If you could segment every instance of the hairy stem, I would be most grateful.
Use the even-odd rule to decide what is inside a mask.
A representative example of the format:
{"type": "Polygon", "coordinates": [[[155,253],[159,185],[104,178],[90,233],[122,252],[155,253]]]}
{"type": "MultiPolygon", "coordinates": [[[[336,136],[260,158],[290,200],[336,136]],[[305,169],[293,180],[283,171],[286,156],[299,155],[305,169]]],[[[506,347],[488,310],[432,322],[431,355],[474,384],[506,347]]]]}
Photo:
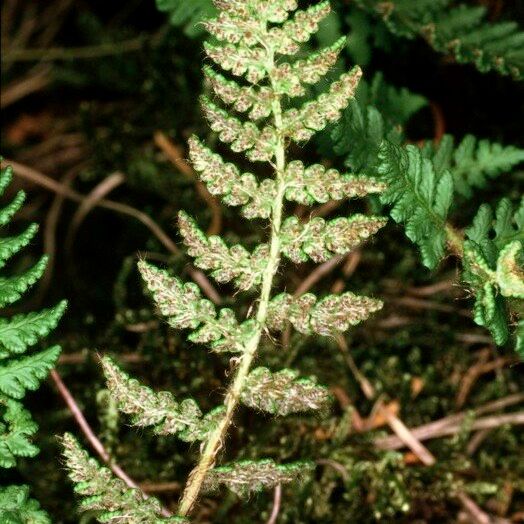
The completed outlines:
{"type": "MultiPolygon", "coordinates": [[[[184,491],[178,512],[179,516],[187,516],[190,512],[200,493],[206,474],[214,465],[216,457],[222,446],[236,408],[252,363],[259,345],[260,340],[265,328],[268,308],[273,281],[280,262],[280,231],[282,220],[284,194],[286,189],[283,174],[285,167],[285,143],[281,137],[275,147],[275,168],[277,183],[277,192],[272,210],[271,221],[272,227],[268,262],[263,274],[260,297],[256,317],[256,327],[251,337],[245,345],[237,370],[225,396],[225,413],[215,429],[210,435],[198,463],[191,473],[184,491]]],[[[273,103],[272,109],[275,127],[279,131],[282,127],[282,110],[280,99],[276,99],[273,103]]],[[[274,53],[269,52],[269,72],[274,67],[274,53]]]]}
{"type": "Polygon", "coordinates": [[[461,235],[452,225],[447,222],[445,226],[446,235],[448,243],[449,248],[452,253],[459,258],[463,258],[464,254],[464,241],[461,235]]]}

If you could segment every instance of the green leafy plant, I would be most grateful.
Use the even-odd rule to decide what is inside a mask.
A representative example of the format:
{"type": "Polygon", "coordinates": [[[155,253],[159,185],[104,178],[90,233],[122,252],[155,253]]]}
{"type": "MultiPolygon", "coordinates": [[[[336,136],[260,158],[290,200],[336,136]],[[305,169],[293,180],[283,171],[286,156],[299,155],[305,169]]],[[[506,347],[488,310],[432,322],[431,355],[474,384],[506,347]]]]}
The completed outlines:
{"type": "MultiPolygon", "coordinates": [[[[18,457],[34,457],[40,450],[31,440],[38,428],[30,413],[23,405],[21,401],[28,391],[36,390],[55,363],[60,353],[60,348],[56,346],[29,354],[30,349],[55,328],[66,308],[66,302],[62,301],[54,307],[36,312],[22,313],[0,319],[0,468],[15,468],[18,457]]],[[[29,486],[9,486],[0,489],[0,514],[5,522],[16,523],[23,522],[46,523],[50,522],[44,511],[40,509],[37,502],[29,498],[29,486]]],[[[42,275],[46,265],[46,257],[42,257],[33,267],[18,275],[0,275],[0,307],[4,308],[18,301],[30,287],[34,285],[42,275]]],[[[4,269],[9,260],[32,241],[38,229],[37,224],[31,224],[25,231],[17,235],[0,238],[0,269],[4,269]]],[[[6,226],[25,201],[25,193],[21,190],[6,206],[0,209],[0,226],[6,226]]],[[[12,178],[12,168],[6,167],[0,171],[0,195],[3,195],[12,178]]]]}
{"type": "Polygon", "coordinates": [[[512,21],[493,23],[487,21],[486,8],[482,6],[470,6],[461,3],[457,5],[451,0],[394,0],[390,1],[372,0],[356,0],[359,6],[381,19],[393,34],[406,38],[422,37],[437,51],[452,56],[460,63],[473,63],[480,71],[485,72],[493,70],[506,75],[511,75],[516,78],[522,78],[524,67],[524,35],[517,23],[512,21]]]}
{"type": "MultiPolygon", "coordinates": [[[[513,147],[505,147],[482,140],[477,146],[474,138],[468,135],[455,150],[451,138],[445,137],[442,144],[436,148],[429,146],[420,149],[412,145],[403,147],[387,141],[381,147],[379,155],[379,171],[389,186],[381,197],[383,202],[391,205],[391,215],[394,220],[405,225],[406,235],[420,247],[424,265],[433,270],[448,251],[459,257],[463,267],[462,278],[475,297],[474,318],[476,323],[489,329],[497,344],[503,345],[509,338],[510,311],[517,316],[522,316],[524,293],[523,249],[524,241],[524,198],[515,211],[509,199],[500,200],[495,215],[488,204],[481,206],[470,227],[465,229],[465,238],[449,221],[450,211],[455,201],[457,186],[463,195],[469,196],[473,187],[483,187],[488,177],[496,176],[524,159],[524,151],[513,147]]],[[[521,347],[517,341],[517,350],[521,347]]]]}
{"type": "MultiPolygon", "coordinates": [[[[281,331],[290,323],[299,333],[333,336],[361,322],[382,307],[381,301],[349,292],[317,298],[312,292],[296,297],[284,292],[274,294],[278,283],[277,271],[285,258],[297,263],[308,261],[323,262],[338,254],[345,254],[377,232],[387,221],[382,217],[359,214],[327,220],[317,217],[306,221],[286,214],[287,201],[306,205],[363,196],[383,191],[385,184],[371,177],[341,173],[318,164],[308,166],[287,157],[291,143],[303,144],[330,123],[336,122],[354,95],[361,76],[358,66],[343,74],[313,101],[293,100],[306,95],[307,88],[321,80],[335,64],[344,40],[299,60],[286,61],[318,30],[318,23],[330,13],[330,3],[325,1],[300,11],[296,0],[215,0],[219,15],[203,24],[216,40],[204,43],[207,56],[224,70],[247,81],[240,84],[207,67],[203,70],[216,97],[239,113],[247,113],[247,122],[203,96],[201,105],[214,133],[236,153],[244,152],[250,162],[266,162],[272,175],[262,178],[239,168],[212,151],[194,135],[189,141],[190,157],[194,167],[213,195],[219,196],[226,205],[239,206],[245,218],[269,221],[269,239],[250,252],[241,245],[228,246],[220,236],[206,236],[191,217],[182,211],[178,220],[182,237],[197,266],[208,271],[219,283],[232,282],[241,290],[257,294],[249,317],[241,322],[230,308],[220,308],[204,298],[197,285],[183,281],[144,261],[139,263],[140,272],[160,311],[174,328],[190,330],[189,339],[194,343],[209,344],[213,352],[230,354],[234,372],[222,404],[204,415],[193,399],[178,401],[170,393],[153,391],[126,375],[107,357],[102,362],[108,388],[123,412],[131,416],[135,425],[152,428],[156,434],[177,434],[183,441],[201,441],[199,461],[189,476],[176,516],[183,518],[189,515],[202,491],[223,484],[241,495],[303,477],[314,466],[308,462],[279,464],[269,458],[215,467],[239,403],[278,416],[319,409],[329,402],[327,390],[312,378],[300,378],[297,370],[272,371],[265,367],[252,368],[265,333],[281,331]]],[[[105,510],[101,520],[118,519],[123,522],[142,522],[139,516],[129,516],[126,505],[103,489],[103,481],[84,490],[84,480],[98,475],[70,437],[65,438],[66,460],[81,494],[96,495],[96,507],[105,510]]]]}

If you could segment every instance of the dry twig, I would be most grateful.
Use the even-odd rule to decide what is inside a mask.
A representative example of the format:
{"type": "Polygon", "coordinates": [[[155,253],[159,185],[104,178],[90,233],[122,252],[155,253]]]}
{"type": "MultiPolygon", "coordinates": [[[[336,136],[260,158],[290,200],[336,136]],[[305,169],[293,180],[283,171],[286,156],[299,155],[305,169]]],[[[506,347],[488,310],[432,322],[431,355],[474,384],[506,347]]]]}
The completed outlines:
{"type": "MultiPolygon", "coordinates": [[[[81,203],[85,201],[87,197],[43,174],[29,167],[14,161],[5,159],[2,165],[11,165],[15,174],[46,188],[71,200],[81,203]]],[[[101,199],[96,204],[97,207],[105,208],[124,215],[131,216],[143,223],[172,254],[179,254],[178,248],[170,238],[156,222],[143,212],[125,204],[105,199],[101,199]]],[[[221,299],[220,295],[203,272],[194,268],[189,268],[188,271],[193,280],[201,287],[206,296],[216,304],[221,304],[221,299]]]]}

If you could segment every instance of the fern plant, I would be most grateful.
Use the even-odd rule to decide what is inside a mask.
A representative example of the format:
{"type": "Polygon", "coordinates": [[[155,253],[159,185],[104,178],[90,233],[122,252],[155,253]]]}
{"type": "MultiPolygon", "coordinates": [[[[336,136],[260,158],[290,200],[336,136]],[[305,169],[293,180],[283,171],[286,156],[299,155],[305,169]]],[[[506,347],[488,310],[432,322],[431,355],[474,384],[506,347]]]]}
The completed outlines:
{"type": "Polygon", "coordinates": [[[451,0],[393,0],[389,1],[375,0],[357,0],[357,5],[381,19],[392,33],[410,39],[422,36],[436,51],[453,56],[459,63],[473,63],[480,71],[485,72],[493,70],[505,75],[511,75],[517,79],[521,79],[524,73],[524,33],[516,22],[511,21],[495,23],[491,23],[486,20],[486,8],[482,6],[471,6],[461,3],[457,5],[451,0]]]}
{"type": "MultiPolygon", "coordinates": [[[[199,288],[143,261],[139,263],[140,272],[159,309],[173,328],[190,330],[189,338],[193,343],[208,344],[213,352],[229,354],[235,370],[222,404],[204,415],[194,399],[177,400],[169,392],[156,392],[132,379],[107,357],[102,362],[109,390],[136,426],[152,428],[159,435],[175,435],[187,442],[200,441],[200,457],[188,480],[175,518],[188,517],[202,491],[212,490],[223,484],[240,495],[288,482],[307,473],[313,466],[307,462],[280,464],[268,459],[216,466],[238,404],[279,416],[320,409],[330,400],[327,390],[310,378],[300,378],[297,370],[272,371],[265,367],[253,368],[261,341],[267,332],[281,331],[289,322],[299,333],[329,336],[346,331],[382,307],[382,301],[348,292],[319,298],[310,293],[297,297],[285,292],[275,293],[277,272],[284,260],[322,262],[348,252],[386,224],[385,218],[360,214],[328,220],[316,218],[302,222],[297,216],[286,216],[287,201],[308,205],[378,193],[385,188],[383,183],[370,177],[345,174],[318,164],[308,166],[287,157],[290,144],[307,142],[314,134],[336,120],[353,97],[362,73],[358,67],[344,73],[313,101],[296,102],[333,67],[344,44],[342,40],[303,59],[289,60],[317,30],[319,22],[331,12],[327,0],[301,11],[296,0],[214,0],[219,15],[203,24],[216,40],[204,44],[209,59],[231,75],[246,79],[237,83],[208,65],[203,70],[216,97],[233,108],[236,114],[227,111],[205,96],[201,105],[214,133],[236,153],[244,152],[248,160],[267,164],[266,178],[260,178],[226,161],[195,136],[189,140],[191,162],[213,195],[219,196],[226,205],[240,207],[245,218],[268,220],[269,240],[250,252],[240,245],[229,246],[218,236],[207,237],[192,218],[182,211],[179,216],[180,233],[197,266],[208,271],[219,283],[233,282],[239,290],[256,293],[256,302],[246,320],[239,320],[230,308],[219,309],[203,298],[199,288]],[[240,113],[247,113],[247,121],[242,120],[240,113]]],[[[127,522],[145,522],[126,512],[126,507],[104,490],[102,481],[91,489],[85,482],[97,476],[70,437],[66,437],[66,460],[81,493],[92,496],[97,508],[107,511],[100,519],[127,522]]]]}
{"type": "MultiPolygon", "coordinates": [[[[457,192],[469,196],[473,187],[485,187],[487,179],[505,171],[524,160],[524,151],[511,146],[506,147],[481,141],[477,144],[473,137],[467,136],[457,148],[453,148],[453,140],[446,136],[439,147],[427,146],[420,149],[412,145],[403,147],[390,142],[384,142],[379,152],[379,170],[388,186],[382,197],[383,202],[391,205],[391,215],[394,220],[405,225],[406,235],[419,246],[424,264],[433,270],[448,251],[457,256],[462,262],[464,283],[475,297],[474,318],[476,323],[489,329],[496,343],[501,345],[507,342],[513,317],[522,318],[524,314],[524,198],[515,206],[507,199],[500,200],[495,213],[487,203],[480,207],[470,227],[466,228],[464,235],[451,224],[449,217],[457,192]]],[[[517,329],[517,351],[522,351],[521,337],[517,329]]]]}
{"type": "MultiPolygon", "coordinates": [[[[0,468],[15,468],[18,457],[34,457],[40,450],[31,440],[38,428],[30,413],[23,405],[21,401],[28,391],[36,390],[55,363],[61,350],[57,345],[41,351],[29,353],[30,349],[55,328],[65,310],[66,304],[64,300],[52,308],[0,318],[0,468]]],[[[49,519],[44,511],[40,509],[38,502],[29,498],[29,486],[14,486],[0,487],[0,513],[3,522],[16,523],[28,522],[35,523],[50,523],[49,519]]],[[[46,257],[42,257],[33,267],[18,275],[0,275],[0,308],[4,308],[18,301],[29,288],[34,285],[42,275],[46,265],[46,257]]],[[[17,235],[0,238],[0,269],[4,269],[9,260],[32,241],[38,229],[37,224],[31,224],[25,231],[17,235]]],[[[0,209],[0,227],[6,226],[25,201],[25,193],[21,190],[6,206],[0,209]]],[[[0,196],[3,195],[12,178],[12,168],[6,167],[0,171],[0,196]]]]}

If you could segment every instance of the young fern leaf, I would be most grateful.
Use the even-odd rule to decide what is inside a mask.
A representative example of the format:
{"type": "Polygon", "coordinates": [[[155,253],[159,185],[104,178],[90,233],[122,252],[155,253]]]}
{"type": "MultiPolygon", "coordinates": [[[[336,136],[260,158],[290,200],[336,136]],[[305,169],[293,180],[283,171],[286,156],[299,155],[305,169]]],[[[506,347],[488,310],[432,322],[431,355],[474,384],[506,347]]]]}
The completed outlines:
{"type": "MultiPolygon", "coordinates": [[[[31,440],[38,428],[30,413],[19,400],[23,398],[28,390],[36,390],[54,365],[60,353],[58,346],[27,354],[28,350],[49,334],[56,326],[66,308],[66,302],[61,302],[54,307],[37,312],[14,315],[10,318],[0,318],[0,468],[14,468],[18,457],[33,457],[38,453],[38,449],[31,440]]],[[[47,524],[51,521],[40,508],[37,502],[28,498],[29,488],[25,486],[9,486],[0,490],[0,513],[3,522],[26,522],[47,524]]],[[[42,257],[34,266],[21,275],[0,276],[0,307],[13,304],[42,276],[47,261],[46,257],[42,257]]],[[[23,232],[16,236],[0,238],[0,269],[4,269],[7,263],[33,239],[38,229],[37,225],[32,224],[23,232]]],[[[0,209],[0,226],[6,226],[25,201],[25,193],[21,190],[8,205],[0,209]]],[[[1,197],[12,180],[12,169],[7,167],[0,170],[0,195],[1,197]]]]}
{"type": "Polygon", "coordinates": [[[66,465],[71,479],[75,484],[75,492],[83,497],[80,508],[85,511],[92,510],[101,512],[96,518],[101,522],[107,522],[123,524],[145,524],[178,523],[185,521],[176,517],[162,517],[160,504],[158,500],[152,497],[146,499],[140,490],[127,487],[123,481],[114,477],[109,469],[102,467],[84,451],[74,437],[69,434],[65,434],[62,440],[66,465]]]}
{"type": "Polygon", "coordinates": [[[445,253],[446,238],[446,222],[449,210],[453,200],[453,178],[450,172],[445,170],[438,174],[430,160],[423,157],[421,152],[417,147],[409,145],[404,148],[385,142],[381,147],[379,153],[379,172],[383,177],[389,188],[383,193],[381,198],[384,203],[392,205],[390,214],[396,222],[405,224],[406,234],[410,240],[418,245],[422,254],[423,263],[430,269],[435,268],[445,253]]]}
{"type": "Polygon", "coordinates": [[[520,300],[524,299],[524,273],[522,259],[524,248],[524,198],[521,202],[519,208],[515,213],[509,200],[503,199],[497,207],[495,215],[488,205],[481,206],[470,228],[466,230],[466,241],[464,242],[463,279],[475,295],[474,318],[476,323],[489,329],[496,343],[500,345],[504,344],[509,336],[509,325],[506,299],[511,298],[520,300]]]}
{"type": "Polygon", "coordinates": [[[131,378],[125,373],[109,358],[105,357],[101,361],[108,388],[112,397],[117,403],[120,410],[124,413],[132,416],[133,425],[141,427],[152,427],[155,434],[162,435],[177,434],[181,440],[189,442],[203,440],[214,427],[218,418],[223,414],[221,407],[204,416],[194,400],[188,399],[178,403],[170,393],[165,391],[157,393],[142,385],[136,380],[131,378]]]}

